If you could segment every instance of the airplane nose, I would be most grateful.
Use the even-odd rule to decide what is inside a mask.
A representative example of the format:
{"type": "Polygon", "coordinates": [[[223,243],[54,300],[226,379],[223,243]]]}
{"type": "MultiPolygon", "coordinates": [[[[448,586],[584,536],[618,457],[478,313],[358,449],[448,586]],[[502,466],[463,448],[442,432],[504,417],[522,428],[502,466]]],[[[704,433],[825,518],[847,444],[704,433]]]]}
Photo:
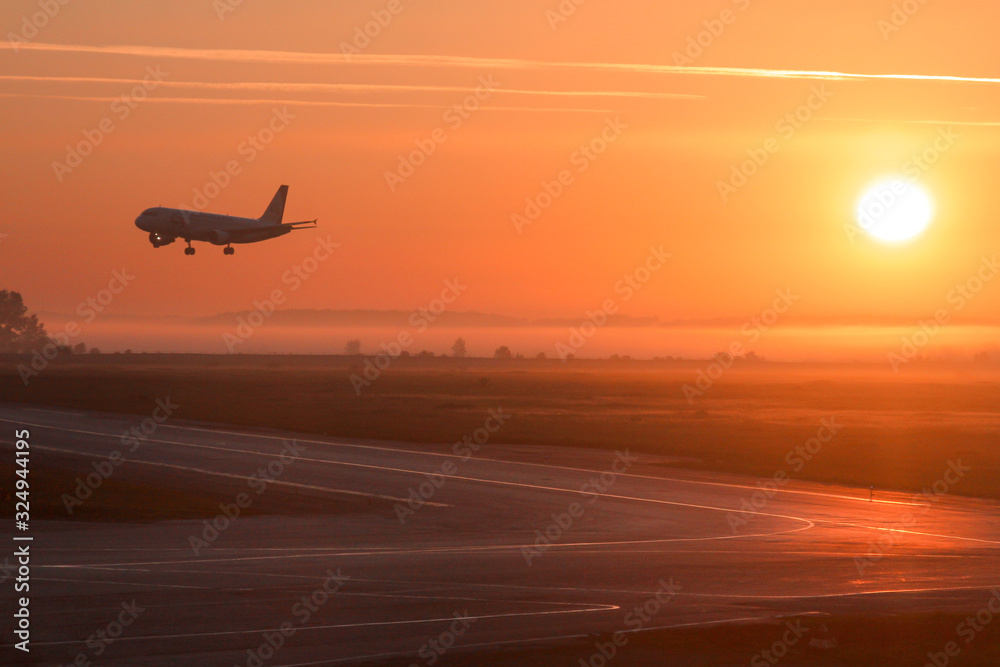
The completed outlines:
{"type": "Polygon", "coordinates": [[[145,231],[149,231],[147,220],[145,215],[141,215],[135,219],[135,224],[140,230],[145,231]]]}

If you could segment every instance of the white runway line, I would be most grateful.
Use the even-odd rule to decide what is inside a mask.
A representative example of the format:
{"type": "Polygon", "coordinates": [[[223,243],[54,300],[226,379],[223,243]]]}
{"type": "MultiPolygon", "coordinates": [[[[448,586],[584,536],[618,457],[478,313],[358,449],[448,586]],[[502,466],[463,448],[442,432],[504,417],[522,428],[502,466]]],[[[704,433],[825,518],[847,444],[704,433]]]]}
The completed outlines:
{"type": "MultiPolygon", "coordinates": [[[[431,547],[408,546],[343,548],[331,547],[269,548],[221,548],[215,553],[219,558],[207,558],[74,565],[70,564],[40,565],[36,567],[66,571],[70,569],[118,572],[147,573],[153,578],[169,573],[218,577],[223,574],[239,577],[261,577],[273,588],[272,593],[287,591],[280,579],[315,580],[313,576],[265,572],[223,572],[167,567],[194,564],[209,568],[217,564],[244,562],[287,562],[300,559],[399,557],[417,555],[454,555],[496,557],[511,557],[518,550],[536,545],[531,542],[527,544],[473,544],[431,547]],[[143,566],[167,566],[145,570],[143,566]],[[277,580],[272,585],[267,579],[277,580]]],[[[751,554],[743,551],[720,549],[668,549],[669,546],[689,543],[764,538],[809,532],[819,547],[828,535],[838,535],[849,541],[855,537],[848,529],[869,530],[904,533],[943,540],[957,540],[986,545],[999,545],[998,541],[950,535],[944,535],[824,519],[815,519],[765,512],[753,512],[759,516],[804,523],[788,530],[744,535],[718,535],[638,540],[579,542],[551,545],[548,551],[550,557],[631,553],[653,553],[677,556],[685,553],[739,555],[746,559],[753,557],[776,558],[794,555],[849,558],[854,554],[845,552],[789,550],[781,550],[781,544],[798,545],[794,539],[778,540],[754,546],[772,549],[751,554]],[[651,545],[662,545],[662,550],[650,549],[651,545]]],[[[601,614],[625,608],[626,603],[616,599],[617,605],[582,602],[557,602],[491,599],[471,596],[495,593],[527,596],[560,593],[591,597],[612,595],[633,597],[648,596],[657,591],[650,591],[558,586],[553,587],[443,581],[415,581],[346,577],[350,584],[366,584],[360,591],[343,592],[348,596],[362,598],[389,598],[438,602],[462,601],[504,605],[518,604],[568,607],[554,610],[469,616],[469,620],[544,617],[572,614],[601,614]],[[379,590],[378,586],[405,586],[404,590],[379,590]]],[[[779,595],[721,593],[680,591],[678,597],[725,601],[768,601],[817,600],[884,595],[909,596],[934,593],[988,590],[996,586],[991,584],[910,588],[890,588],[804,595],[799,594],[779,595]]],[[[414,615],[427,614],[433,617],[393,621],[360,622],[296,628],[301,631],[389,627],[452,622],[454,617],[439,618],[440,611],[418,610],[414,615]]],[[[121,642],[150,642],[248,635],[279,631],[276,627],[259,629],[167,634],[120,638],[121,642]]],[[[587,495],[578,489],[476,477],[455,475],[446,477],[480,485],[490,485],[546,492],[545,497],[555,494],[587,495]]],[[[511,461],[475,458],[477,462],[488,464],[485,473],[509,477],[518,473],[500,466],[528,466],[555,471],[598,474],[603,471],[511,461]]],[[[636,495],[601,494],[602,498],[621,500],[629,503],[650,504],[729,513],[738,510],[710,505],[663,500],[636,495]]],[[[227,454],[260,457],[274,457],[273,453],[221,446],[157,439],[146,442],[227,454]]],[[[428,471],[314,458],[302,456],[287,458],[318,464],[424,476],[428,471]]],[[[418,458],[424,456],[452,458],[450,455],[364,445],[295,439],[305,444],[362,449],[378,453],[401,453],[418,458]]],[[[57,549],[74,553],[91,552],[117,557],[141,557],[143,552],[176,553],[180,558],[188,549],[95,548],[91,549],[57,549]]],[[[145,583],[92,581],[75,579],[42,578],[47,581],[70,582],[83,585],[92,584],[190,589],[209,591],[255,590],[145,583]]],[[[783,617],[772,614],[670,625],[642,630],[651,631],[750,622],[783,617]]],[[[664,482],[759,491],[758,486],[624,474],[620,477],[664,482]]],[[[588,638],[589,634],[520,639],[467,645],[463,649],[549,642],[558,640],[588,638]]],[[[410,655],[412,651],[287,664],[281,667],[304,667],[410,655]]],[[[177,430],[273,440],[288,440],[293,438],[167,425],[177,430]]],[[[44,429],[116,439],[121,435],[41,424],[13,423],[44,429]]],[[[130,462],[239,479],[247,477],[149,461],[134,461],[130,462]]],[[[852,496],[805,491],[780,490],[780,492],[828,498],[833,500],[869,502],[852,496]]],[[[892,557],[953,558],[967,557],[959,553],[935,554],[924,551],[919,553],[892,553],[892,557]]],[[[82,640],[35,643],[39,646],[81,645],[82,640]]],[[[847,581],[836,581],[824,588],[835,590],[857,585],[847,581]]],[[[887,505],[917,505],[921,504],[887,500],[875,502],[887,505]]],[[[41,446],[37,448],[76,455],[81,452],[41,446]]],[[[821,508],[830,516],[839,506],[831,503],[821,508]]],[[[339,490],[297,484],[301,487],[335,493],[339,490]]],[[[975,577],[963,577],[963,582],[985,579],[986,573],[975,577]]],[[[659,490],[639,489],[634,493],[651,495],[659,490]]],[[[168,450],[168,455],[185,457],[187,453],[168,450]]],[[[561,475],[560,482],[571,484],[570,475],[561,475]]],[[[714,608],[717,603],[705,602],[699,608],[714,608]]],[[[787,590],[786,586],[771,586],[774,591],[787,590]]],[[[530,626],[521,624],[513,627],[529,630],[530,626]]],[[[264,617],[263,623],[274,622],[264,617]]]]}
{"type": "MultiPolygon", "coordinates": [[[[375,498],[395,502],[408,502],[409,499],[390,496],[302,484],[272,479],[268,479],[267,484],[268,488],[273,487],[302,489],[330,494],[339,494],[367,498],[375,498]]],[[[185,466],[129,458],[126,463],[156,467],[161,467],[210,476],[215,476],[244,481],[254,479],[249,476],[220,472],[185,466]]],[[[54,452],[71,455],[77,457],[82,455],[78,452],[42,445],[33,445],[31,449],[54,452]]],[[[426,505],[438,507],[451,507],[449,505],[427,501],[426,505]]]]}
{"type": "MultiPolygon", "coordinates": [[[[587,496],[592,492],[580,490],[524,483],[456,475],[448,475],[447,478],[484,484],[498,485],[587,496]]],[[[329,465],[359,468],[422,476],[428,475],[428,471],[329,460],[306,457],[286,456],[293,460],[329,465]]],[[[729,508],[631,496],[602,493],[599,497],[684,507],[729,513],[737,511],[733,508],[729,508]]],[[[147,438],[146,442],[253,456],[274,457],[272,453],[217,446],[147,438]]],[[[105,433],[36,424],[23,424],[33,427],[105,437],[115,437],[105,433]]],[[[805,523],[809,529],[814,525],[810,520],[799,517],[770,513],[756,510],[751,513],[760,516],[785,519],[805,523]]],[[[758,535],[713,537],[709,539],[728,539],[778,534],[783,533],[771,533],[758,535]]]]}
{"type": "MultiPolygon", "coordinates": [[[[753,617],[746,617],[687,623],[674,625],[653,627],[636,630],[619,630],[624,633],[631,634],[681,628],[704,627],[768,620],[774,618],[782,618],[786,616],[772,614],[753,617]]],[[[593,635],[564,635],[516,640],[471,644],[466,644],[456,648],[460,651],[472,648],[490,648],[518,644],[526,644],[578,639],[589,639],[593,635]]],[[[416,650],[407,652],[387,653],[326,660],[304,663],[292,663],[280,665],[274,667],[318,667],[324,665],[333,665],[341,663],[392,657],[399,657],[416,654],[416,650]]],[[[811,615],[809,612],[801,615],[811,615]]]]}
{"type": "MultiPolygon", "coordinates": [[[[281,632],[281,628],[257,628],[259,629],[161,635],[151,635],[120,637],[116,639],[116,643],[126,643],[229,636],[256,635],[268,632],[281,632]]],[[[313,631],[406,625],[415,625],[455,621],[455,616],[433,618],[323,625],[319,626],[304,626],[296,628],[296,633],[313,631]]],[[[613,605],[600,605],[595,608],[584,608],[568,610],[501,614],[474,615],[461,618],[474,621],[501,618],[515,618],[589,613],[615,611],[621,608],[613,605]]],[[[80,640],[51,642],[32,642],[32,646],[60,646],[82,644],[80,640]]]]}
{"type": "MultiPolygon", "coordinates": [[[[318,440],[294,436],[276,436],[250,432],[221,430],[171,424],[162,424],[159,428],[170,428],[175,430],[283,441],[291,438],[300,443],[384,452],[401,453],[416,456],[447,458],[455,458],[454,454],[447,454],[381,446],[355,444],[340,441],[318,440]]],[[[871,500],[857,496],[791,489],[776,489],[777,493],[802,495],[831,498],[874,504],[909,506],[920,506],[917,502],[876,499],[871,500]]],[[[761,491],[760,486],[722,482],[715,482],[677,478],[620,473],[620,477],[680,483],[692,485],[711,486],[761,491]]],[[[558,470],[566,470],[591,474],[599,474],[603,471],[539,463],[501,460],[476,456],[475,461],[517,466],[526,466],[558,470]]],[[[114,436],[114,434],[83,431],[85,434],[114,436]]],[[[47,425],[27,424],[47,428],[61,428],[47,425]]],[[[72,414],[58,411],[52,411],[58,414],[72,414]]],[[[0,421],[12,421],[1,418],[0,421]]],[[[34,410],[40,412],[45,410],[34,410]]]]}

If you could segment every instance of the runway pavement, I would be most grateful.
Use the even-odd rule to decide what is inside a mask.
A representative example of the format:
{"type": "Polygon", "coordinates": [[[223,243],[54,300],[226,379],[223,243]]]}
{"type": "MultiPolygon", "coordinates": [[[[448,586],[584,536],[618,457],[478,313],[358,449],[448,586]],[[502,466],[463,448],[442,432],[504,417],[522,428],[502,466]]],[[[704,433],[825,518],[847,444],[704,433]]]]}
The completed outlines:
{"type": "MultiPolygon", "coordinates": [[[[680,470],[667,458],[630,451],[626,442],[614,451],[501,445],[503,410],[483,415],[483,429],[460,446],[357,442],[168,420],[134,443],[121,436],[143,422],[143,417],[95,414],[0,404],[0,452],[14,460],[14,430],[29,429],[32,466],[51,459],[76,461],[82,477],[118,450],[123,460],[112,468],[114,479],[220,495],[219,516],[196,520],[126,523],[31,519],[31,653],[16,652],[6,627],[2,661],[20,664],[177,665],[330,665],[388,661],[429,666],[470,651],[561,642],[598,633],[743,622],[791,615],[869,612],[976,611],[1000,582],[1000,503],[960,498],[961,461],[941,461],[941,478],[926,496],[855,489],[798,482],[792,462],[764,486],[753,478],[680,470]],[[278,515],[236,516],[234,508],[270,503],[289,509],[278,515]],[[300,500],[329,504],[330,512],[298,514],[293,509],[300,500]]],[[[14,572],[4,567],[4,618],[12,630],[14,572]]],[[[4,544],[19,534],[5,521],[4,544]]],[[[13,556],[15,546],[6,546],[0,557],[13,556]]]]}

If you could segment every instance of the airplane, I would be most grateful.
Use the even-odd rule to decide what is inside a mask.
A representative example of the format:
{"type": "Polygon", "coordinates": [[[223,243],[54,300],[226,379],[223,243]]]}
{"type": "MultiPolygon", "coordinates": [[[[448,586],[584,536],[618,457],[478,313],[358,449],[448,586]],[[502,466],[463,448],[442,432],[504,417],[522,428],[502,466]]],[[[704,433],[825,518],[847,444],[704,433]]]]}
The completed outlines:
{"type": "Polygon", "coordinates": [[[282,185],[261,218],[255,219],[160,207],[147,209],[134,222],[140,230],[149,233],[149,240],[155,249],[170,244],[181,238],[187,243],[185,255],[195,255],[195,248],[191,246],[192,241],[206,242],[225,247],[224,255],[234,255],[236,250],[230,244],[244,244],[260,242],[285,235],[295,230],[316,227],[318,220],[290,223],[282,223],[289,185],[282,185]]]}

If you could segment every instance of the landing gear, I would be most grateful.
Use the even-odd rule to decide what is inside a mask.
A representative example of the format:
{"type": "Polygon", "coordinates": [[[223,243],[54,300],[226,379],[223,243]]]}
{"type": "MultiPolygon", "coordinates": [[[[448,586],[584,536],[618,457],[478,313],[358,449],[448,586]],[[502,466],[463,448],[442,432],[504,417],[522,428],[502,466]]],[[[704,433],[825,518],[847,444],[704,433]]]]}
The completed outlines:
{"type": "Polygon", "coordinates": [[[227,246],[224,250],[224,255],[234,255],[235,253],[235,249],[230,246],[227,246]]]}
{"type": "Polygon", "coordinates": [[[194,255],[196,251],[195,252],[195,248],[191,246],[191,241],[187,240],[188,247],[184,249],[185,255],[194,255]]]}

